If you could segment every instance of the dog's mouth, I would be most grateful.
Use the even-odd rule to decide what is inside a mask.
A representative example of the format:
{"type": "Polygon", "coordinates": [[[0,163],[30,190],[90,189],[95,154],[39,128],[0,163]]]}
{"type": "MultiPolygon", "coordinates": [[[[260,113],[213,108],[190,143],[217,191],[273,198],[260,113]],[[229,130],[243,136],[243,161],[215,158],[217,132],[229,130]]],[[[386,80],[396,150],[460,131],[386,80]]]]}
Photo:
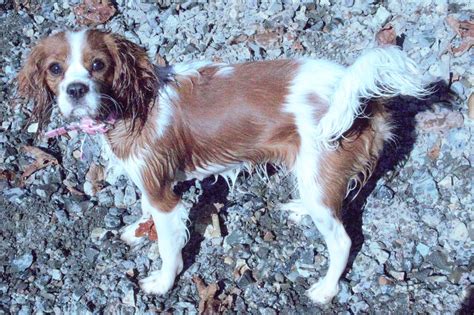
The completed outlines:
{"type": "Polygon", "coordinates": [[[112,128],[116,120],[115,115],[110,114],[106,119],[92,118],[88,116],[83,116],[79,122],[74,122],[68,123],[58,128],[48,131],[43,135],[47,138],[52,138],[60,136],[65,134],[71,131],[80,131],[90,135],[101,134],[105,133],[112,128]]]}

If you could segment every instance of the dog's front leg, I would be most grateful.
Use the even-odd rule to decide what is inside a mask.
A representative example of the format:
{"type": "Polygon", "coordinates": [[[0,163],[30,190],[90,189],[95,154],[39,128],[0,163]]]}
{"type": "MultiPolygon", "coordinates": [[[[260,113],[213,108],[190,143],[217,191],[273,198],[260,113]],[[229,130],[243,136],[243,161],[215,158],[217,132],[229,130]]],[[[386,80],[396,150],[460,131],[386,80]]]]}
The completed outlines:
{"type": "Polygon", "coordinates": [[[152,202],[144,193],[142,203],[143,210],[151,214],[157,232],[158,238],[159,251],[162,262],[161,269],[156,271],[152,271],[149,276],[140,281],[140,286],[146,294],[164,294],[172,288],[176,277],[183,269],[182,249],[187,241],[188,232],[186,226],[186,222],[188,214],[187,210],[182,202],[172,193],[171,193],[176,201],[172,202],[170,207],[170,200],[160,200],[160,202],[152,202]]]}

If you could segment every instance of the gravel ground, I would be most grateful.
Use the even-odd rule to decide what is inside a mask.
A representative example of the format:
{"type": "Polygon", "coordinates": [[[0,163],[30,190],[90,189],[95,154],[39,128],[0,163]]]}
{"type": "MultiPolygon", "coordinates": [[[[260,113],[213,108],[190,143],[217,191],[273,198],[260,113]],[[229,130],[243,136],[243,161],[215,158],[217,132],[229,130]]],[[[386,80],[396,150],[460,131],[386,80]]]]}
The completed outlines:
{"type": "Polygon", "coordinates": [[[184,1],[179,5],[161,0],[158,5],[138,4],[133,1],[116,1],[116,15],[99,27],[117,32],[146,47],[151,57],[173,62],[205,59],[232,62],[302,56],[325,57],[349,65],[365,47],[375,46],[375,34],[389,21],[398,36],[397,41],[419,65],[426,79],[439,82],[437,92],[425,101],[398,99],[391,104],[397,123],[397,142],[388,145],[375,175],[357,199],[346,206],[345,223],[354,243],[350,264],[341,282],[341,291],[330,305],[313,306],[303,292],[327,270],[327,252],[320,234],[307,218],[297,225],[288,219],[288,214],[274,209],[292,195],[291,178],[267,165],[268,177],[245,174],[240,176],[234,189],[230,193],[223,179],[184,183],[181,188],[186,199],[196,202],[190,213],[192,237],[185,250],[185,270],[170,293],[163,297],[145,296],[138,288],[137,281],[160,264],[157,246],[150,242],[130,251],[119,239],[117,230],[139,217],[139,193],[126,178],[109,175],[103,180],[101,165],[105,164],[94,138],[87,138],[84,145],[85,159],[78,156],[83,136],[78,134],[47,141],[34,136],[35,124],[27,125],[28,107],[15,94],[15,77],[31,45],[53,31],[77,26],[73,9],[77,1],[62,3],[0,0],[1,66],[0,189],[0,313],[153,313],[158,312],[197,313],[200,298],[192,277],[199,275],[206,284],[218,283],[215,301],[222,311],[232,313],[291,314],[338,313],[473,313],[473,250],[474,230],[473,195],[474,161],[473,120],[468,118],[468,100],[474,83],[472,50],[455,54],[451,48],[462,44],[462,36],[453,29],[450,19],[473,20],[473,4],[468,1],[353,1],[320,0],[313,4],[302,4],[297,1],[220,1],[204,4],[200,1],[184,1]],[[33,161],[24,146],[40,146],[53,157],[48,165],[22,181],[21,175],[33,161]],[[211,216],[220,219],[221,236],[210,233],[211,216]]]}

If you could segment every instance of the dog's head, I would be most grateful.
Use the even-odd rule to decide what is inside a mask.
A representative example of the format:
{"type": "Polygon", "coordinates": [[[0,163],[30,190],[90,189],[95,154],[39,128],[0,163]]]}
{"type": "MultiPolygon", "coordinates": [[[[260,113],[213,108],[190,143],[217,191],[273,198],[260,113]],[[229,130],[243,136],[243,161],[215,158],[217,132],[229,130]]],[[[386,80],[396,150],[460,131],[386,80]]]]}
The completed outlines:
{"type": "Polygon", "coordinates": [[[101,119],[112,113],[119,118],[132,120],[133,126],[143,124],[148,116],[150,107],[158,91],[158,79],[153,66],[144,49],[118,35],[94,30],[73,31],[57,33],[42,40],[33,48],[18,76],[18,87],[20,95],[33,100],[35,105],[31,116],[42,124],[48,119],[55,96],[62,116],[75,118],[86,117],[101,119]]]}

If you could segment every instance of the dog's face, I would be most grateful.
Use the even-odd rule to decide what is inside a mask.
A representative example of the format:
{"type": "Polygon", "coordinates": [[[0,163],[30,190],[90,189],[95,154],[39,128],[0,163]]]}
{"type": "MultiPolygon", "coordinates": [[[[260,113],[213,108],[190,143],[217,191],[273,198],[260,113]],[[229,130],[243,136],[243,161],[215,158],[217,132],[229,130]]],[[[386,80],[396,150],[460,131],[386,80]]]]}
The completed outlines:
{"type": "Polygon", "coordinates": [[[119,36],[94,30],[85,30],[77,32],[61,32],[44,39],[33,48],[18,78],[20,94],[35,101],[33,116],[40,121],[46,119],[45,115],[49,113],[55,95],[61,114],[66,117],[81,117],[88,116],[94,118],[104,117],[112,112],[122,118],[146,118],[150,102],[156,94],[158,83],[153,67],[143,49],[119,36]]]}

